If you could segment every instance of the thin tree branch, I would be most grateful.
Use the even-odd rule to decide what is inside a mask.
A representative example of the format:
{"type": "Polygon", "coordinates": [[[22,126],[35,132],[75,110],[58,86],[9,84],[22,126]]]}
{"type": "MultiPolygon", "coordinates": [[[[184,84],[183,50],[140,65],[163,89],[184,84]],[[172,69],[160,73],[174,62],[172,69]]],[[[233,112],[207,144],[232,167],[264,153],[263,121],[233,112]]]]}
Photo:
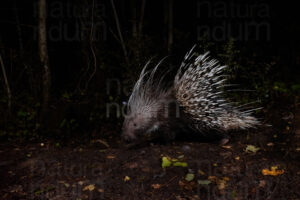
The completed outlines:
{"type": "Polygon", "coordinates": [[[121,43],[121,47],[122,46],[125,58],[127,64],[129,64],[129,61],[127,52],[125,44],[123,38],[121,31],[120,25],[117,13],[114,2],[115,1],[111,0],[111,2],[114,14],[115,19],[118,32],[121,43]]]}
{"type": "Polygon", "coordinates": [[[93,46],[93,42],[94,26],[94,14],[95,0],[93,0],[92,15],[92,21],[90,35],[90,47],[93,55],[94,63],[94,69],[91,75],[88,80],[87,80],[85,89],[87,89],[89,83],[91,79],[92,79],[96,72],[97,68],[97,60],[93,46]]]}
{"type": "Polygon", "coordinates": [[[12,96],[9,84],[7,77],[7,76],[3,60],[1,54],[0,55],[0,62],[2,70],[5,83],[6,91],[7,89],[8,103],[8,109],[10,115],[11,113],[12,96]]]}

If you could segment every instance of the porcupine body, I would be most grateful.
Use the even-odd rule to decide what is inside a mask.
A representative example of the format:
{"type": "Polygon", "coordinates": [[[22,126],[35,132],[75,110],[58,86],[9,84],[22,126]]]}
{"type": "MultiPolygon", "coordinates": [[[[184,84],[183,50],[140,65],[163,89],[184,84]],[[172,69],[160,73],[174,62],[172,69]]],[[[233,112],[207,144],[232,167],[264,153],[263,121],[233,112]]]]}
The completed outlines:
{"type": "Polygon", "coordinates": [[[163,135],[172,140],[178,132],[195,132],[204,135],[209,134],[213,131],[225,134],[228,130],[243,129],[254,127],[260,123],[255,117],[251,116],[253,110],[242,111],[239,107],[234,106],[224,98],[223,89],[226,78],[223,74],[224,69],[228,66],[221,66],[215,59],[211,59],[207,53],[202,55],[196,56],[193,47],[186,55],[181,65],[177,71],[170,84],[166,77],[168,73],[159,71],[160,62],[153,68],[149,70],[149,61],[142,71],[139,78],[134,87],[128,102],[128,107],[129,113],[125,118],[123,125],[122,135],[125,140],[130,142],[154,137],[163,135]]]}

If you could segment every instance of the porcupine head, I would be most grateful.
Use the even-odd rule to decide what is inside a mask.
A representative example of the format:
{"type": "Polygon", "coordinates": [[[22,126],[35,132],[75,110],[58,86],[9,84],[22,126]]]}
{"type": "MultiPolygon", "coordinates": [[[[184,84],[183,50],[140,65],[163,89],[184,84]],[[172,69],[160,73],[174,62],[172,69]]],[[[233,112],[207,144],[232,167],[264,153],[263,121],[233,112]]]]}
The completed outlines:
{"type": "Polygon", "coordinates": [[[146,138],[152,138],[153,135],[158,134],[174,137],[173,131],[187,128],[205,135],[206,130],[214,130],[224,132],[234,129],[244,129],[257,126],[259,122],[251,113],[257,109],[248,110],[241,106],[235,106],[224,98],[223,94],[224,84],[226,77],[222,73],[227,66],[220,65],[216,60],[209,57],[208,53],[198,56],[193,52],[194,46],[186,55],[170,85],[165,79],[167,72],[163,73],[157,69],[162,63],[158,63],[153,69],[148,69],[150,62],[148,62],[142,71],[139,78],[134,87],[128,102],[128,111],[123,124],[122,135],[125,140],[131,142],[146,138]],[[175,108],[170,109],[170,102],[175,104],[175,108]],[[176,114],[173,113],[174,109],[176,114]]]}

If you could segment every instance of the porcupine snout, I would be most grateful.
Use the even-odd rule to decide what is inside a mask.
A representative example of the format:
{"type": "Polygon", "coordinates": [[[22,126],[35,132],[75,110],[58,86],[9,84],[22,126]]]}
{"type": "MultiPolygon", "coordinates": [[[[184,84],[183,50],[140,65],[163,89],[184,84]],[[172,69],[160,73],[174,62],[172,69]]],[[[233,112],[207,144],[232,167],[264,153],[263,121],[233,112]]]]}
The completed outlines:
{"type": "Polygon", "coordinates": [[[125,142],[129,143],[133,143],[140,139],[145,131],[145,129],[146,129],[144,125],[145,121],[141,120],[139,120],[139,118],[135,116],[131,116],[133,117],[125,117],[125,118],[122,129],[122,138],[125,142]]]}
{"type": "Polygon", "coordinates": [[[122,132],[121,136],[124,142],[125,141],[126,143],[130,143],[133,142],[137,140],[137,136],[136,136],[133,128],[126,123],[124,123],[122,128],[122,132]]]}
{"type": "Polygon", "coordinates": [[[140,113],[129,117],[125,117],[125,118],[122,129],[122,133],[121,135],[123,140],[128,143],[134,143],[140,141],[147,140],[151,138],[156,136],[155,134],[159,128],[159,123],[156,118],[151,117],[144,113],[140,113]]]}

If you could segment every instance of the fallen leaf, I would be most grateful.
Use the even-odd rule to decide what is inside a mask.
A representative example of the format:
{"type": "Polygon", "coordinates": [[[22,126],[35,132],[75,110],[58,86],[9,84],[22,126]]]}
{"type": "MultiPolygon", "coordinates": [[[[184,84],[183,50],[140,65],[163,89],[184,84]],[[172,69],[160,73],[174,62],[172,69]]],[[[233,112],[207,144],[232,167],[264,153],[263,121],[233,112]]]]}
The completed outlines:
{"type": "Polygon", "coordinates": [[[209,180],[199,180],[197,181],[199,185],[208,185],[212,182],[209,180]]]}
{"type": "Polygon", "coordinates": [[[208,179],[209,180],[216,182],[218,179],[216,176],[209,176],[208,179]]]}
{"type": "Polygon", "coordinates": [[[124,179],[125,183],[126,182],[130,180],[130,177],[129,176],[125,176],[124,179]]]}
{"type": "Polygon", "coordinates": [[[83,181],[79,181],[78,183],[79,185],[83,185],[85,183],[83,181]]]}
{"type": "Polygon", "coordinates": [[[270,142],[266,144],[268,145],[266,146],[274,146],[274,143],[270,142]]]}
{"type": "Polygon", "coordinates": [[[88,191],[86,190],[90,191],[93,191],[95,188],[96,187],[92,184],[89,185],[83,188],[83,191],[88,191]]]}
{"type": "Polygon", "coordinates": [[[266,184],[266,181],[264,180],[260,180],[259,185],[259,187],[264,188],[266,184]]]}
{"type": "Polygon", "coordinates": [[[162,168],[164,168],[172,166],[179,167],[186,167],[189,165],[185,162],[179,162],[178,159],[172,159],[168,157],[162,157],[162,165],[161,163],[162,168]]]}
{"type": "Polygon", "coordinates": [[[201,171],[203,170],[198,170],[198,173],[201,175],[205,175],[205,172],[201,171]]]}
{"type": "Polygon", "coordinates": [[[107,159],[115,159],[115,156],[113,155],[109,155],[108,154],[107,159]]]}
{"type": "Polygon", "coordinates": [[[226,187],[226,181],[224,180],[219,180],[217,183],[218,189],[220,190],[224,190],[226,187]]]}
{"type": "Polygon", "coordinates": [[[172,163],[170,159],[167,157],[162,157],[162,168],[170,167],[172,163]]]}
{"type": "Polygon", "coordinates": [[[193,173],[188,173],[185,178],[185,180],[189,182],[193,180],[195,176],[193,173]]]}
{"type": "Polygon", "coordinates": [[[262,169],[262,174],[266,176],[269,175],[273,176],[277,176],[283,174],[284,172],[284,170],[279,170],[277,166],[273,166],[272,165],[271,170],[267,169],[262,169]]]}
{"type": "Polygon", "coordinates": [[[256,153],[259,149],[260,151],[260,148],[253,145],[247,145],[246,150],[246,152],[251,153],[256,153]]]}
{"type": "Polygon", "coordinates": [[[104,191],[104,190],[99,188],[99,189],[96,190],[100,193],[103,193],[104,191]]]}
{"type": "Polygon", "coordinates": [[[162,186],[159,184],[153,184],[150,186],[154,189],[158,189],[162,186]]]}
{"type": "Polygon", "coordinates": [[[174,161],[173,166],[182,167],[186,167],[189,165],[185,162],[175,162],[174,161]]]}

